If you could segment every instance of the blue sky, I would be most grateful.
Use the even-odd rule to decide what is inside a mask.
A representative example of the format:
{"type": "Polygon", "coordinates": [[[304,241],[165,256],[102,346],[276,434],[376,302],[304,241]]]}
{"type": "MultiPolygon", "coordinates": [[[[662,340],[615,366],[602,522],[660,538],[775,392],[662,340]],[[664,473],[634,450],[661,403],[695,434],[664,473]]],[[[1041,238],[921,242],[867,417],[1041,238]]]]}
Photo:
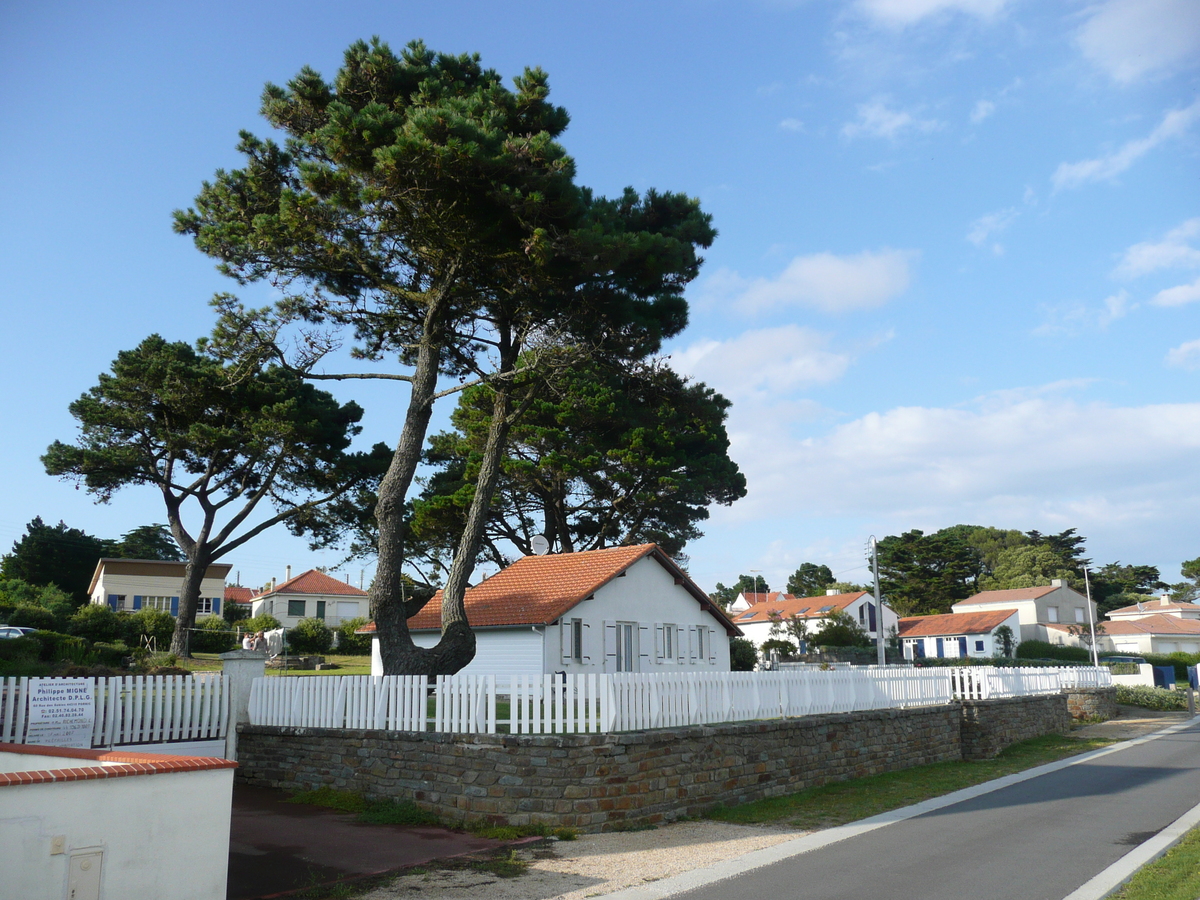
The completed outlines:
{"type": "MultiPolygon", "coordinates": [[[[37,458],[51,441],[75,435],[67,407],[117,355],[151,333],[191,341],[210,330],[209,296],[233,288],[170,224],[171,210],[188,205],[215,168],[235,166],[238,129],[267,132],[256,110],[264,82],[284,82],[307,64],[332,77],[349,42],[377,34],[397,48],[417,37],[441,52],[474,52],[507,77],[538,64],[573,121],[563,140],[584,183],[605,194],[652,187],[698,195],[721,233],[691,291],[691,327],[670,346],[672,364],[730,397],[732,454],[748,477],[749,495],[731,508],[715,508],[704,538],[689,545],[691,575],[705,588],[755,570],[778,588],[802,561],[823,562],[847,580],[866,579],[861,553],[868,536],[968,523],[1051,532],[1077,527],[1095,561],[1155,564],[1176,581],[1180,561],[1200,555],[1200,11],[1194,0],[808,0],[476,4],[436,3],[9,4],[0,15],[0,265],[5,326],[1,332],[0,548],[7,549],[36,514],[107,537],[164,517],[153,489],[125,490],[107,507],[43,473],[37,458]]],[[[228,557],[246,585],[340,558],[275,530],[228,557]]],[[[395,440],[403,399],[389,390],[338,389],[367,407],[365,440],[395,440]]]]}

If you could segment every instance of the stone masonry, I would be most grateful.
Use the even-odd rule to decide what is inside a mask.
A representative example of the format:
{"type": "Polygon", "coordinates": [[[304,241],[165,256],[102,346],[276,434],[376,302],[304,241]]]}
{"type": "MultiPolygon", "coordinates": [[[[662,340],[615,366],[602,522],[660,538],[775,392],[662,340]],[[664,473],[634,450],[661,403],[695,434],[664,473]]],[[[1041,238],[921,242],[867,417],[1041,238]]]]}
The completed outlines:
{"type": "Polygon", "coordinates": [[[475,820],[574,827],[587,832],[658,823],[701,813],[717,804],[733,804],[785,794],[826,783],[940,761],[991,756],[1015,740],[1069,729],[1066,695],[1058,695],[729,724],[598,735],[474,735],[240,726],[238,779],[251,784],[297,790],[327,785],[377,798],[406,798],[450,821],[475,820]]]}
{"type": "Polygon", "coordinates": [[[1068,708],[1071,718],[1076,721],[1091,720],[1106,720],[1117,717],[1116,686],[1099,688],[1075,688],[1067,692],[1068,708]]]}

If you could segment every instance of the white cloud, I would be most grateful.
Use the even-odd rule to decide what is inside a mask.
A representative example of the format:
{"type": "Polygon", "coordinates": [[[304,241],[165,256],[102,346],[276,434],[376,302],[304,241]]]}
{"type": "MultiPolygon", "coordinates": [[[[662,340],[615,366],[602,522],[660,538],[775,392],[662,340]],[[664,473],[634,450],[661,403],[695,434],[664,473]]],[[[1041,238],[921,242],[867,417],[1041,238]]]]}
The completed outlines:
{"type": "Polygon", "coordinates": [[[870,103],[857,105],[857,120],[843,125],[841,133],[847,140],[861,136],[881,138],[895,140],[901,133],[913,130],[925,133],[941,129],[945,125],[937,120],[920,120],[908,111],[889,109],[885,100],[877,100],[870,103]]]}
{"type": "Polygon", "coordinates": [[[1043,307],[1046,319],[1042,324],[1033,329],[1032,334],[1039,337],[1048,337],[1061,335],[1074,336],[1085,330],[1096,328],[1105,329],[1114,321],[1124,317],[1138,305],[1129,303],[1129,295],[1124,289],[1100,301],[1098,308],[1082,303],[1069,303],[1053,306],[1043,307]]]}
{"type": "Polygon", "coordinates": [[[858,0],[856,6],[859,11],[878,24],[893,27],[903,27],[932,16],[957,12],[989,20],[999,14],[1007,4],[1007,0],[858,0]]]}
{"type": "MultiPolygon", "coordinates": [[[[1019,210],[1011,207],[981,217],[973,222],[967,233],[967,239],[976,246],[981,247],[993,234],[998,234],[1007,228],[1019,215],[1019,210]]],[[[995,245],[994,250],[1000,245],[995,245]]]]}
{"type": "Polygon", "coordinates": [[[1168,352],[1166,362],[1172,366],[1192,371],[1200,369],[1200,339],[1184,343],[1168,352]]]}
{"type": "Polygon", "coordinates": [[[836,381],[842,377],[853,360],[853,354],[844,349],[831,349],[832,336],[793,324],[776,328],[752,330],[725,341],[704,339],[671,353],[671,365],[677,372],[697,378],[737,402],[763,403],[776,401],[793,391],[836,381]]]}
{"type": "MultiPolygon", "coordinates": [[[[847,515],[851,510],[874,519],[891,516],[929,519],[945,525],[959,521],[990,520],[990,511],[1004,510],[995,523],[1037,521],[1046,506],[1063,513],[1083,505],[1105,510],[1103,517],[1162,515],[1163,505],[1200,499],[1200,470],[1193,464],[1200,447],[1200,403],[1129,407],[1080,404],[1053,392],[1032,396],[982,398],[968,408],[902,407],[867,415],[804,441],[789,440],[777,433],[760,434],[744,456],[735,456],[748,477],[750,494],[735,513],[749,517],[769,516],[772,510],[801,509],[811,516],[847,515]]],[[[1200,363],[1200,345],[1193,352],[1200,363]]]]}
{"type": "Polygon", "coordinates": [[[1191,246],[1190,240],[1200,235],[1200,218],[1193,218],[1167,233],[1161,241],[1156,243],[1144,242],[1133,245],[1126,250],[1114,273],[1115,277],[1128,279],[1138,277],[1161,269],[1178,267],[1193,268],[1200,266],[1200,249],[1191,246]]]}
{"type": "Polygon", "coordinates": [[[779,127],[784,130],[796,132],[804,131],[804,124],[801,120],[794,118],[785,118],[779,123],[779,127]]]}
{"type": "Polygon", "coordinates": [[[1200,101],[1196,101],[1182,109],[1168,111],[1159,125],[1145,138],[1129,141],[1118,150],[1105,156],[1073,163],[1061,163],[1051,178],[1056,190],[1077,187],[1086,183],[1110,179],[1120,175],[1142,156],[1166,140],[1183,134],[1200,116],[1200,101]]]}
{"type": "Polygon", "coordinates": [[[797,257],[775,278],[746,279],[727,269],[719,270],[703,285],[702,294],[707,298],[722,298],[749,312],[796,306],[811,308],[828,313],[839,313],[882,306],[906,291],[911,279],[910,262],[918,255],[913,251],[884,249],[877,252],[865,251],[856,255],[840,256],[826,252],[797,257]]]}
{"type": "Polygon", "coordinates": [[[987,118],[992,115],[995,110],[995,104],[991,101],[982,99],[977,101],[970,115],[970,121],[975,124],[979,124],[987,118]]]}
{"type": "Polygon", "coordinates": [[[1150,301],[1154,304],[1160,306],[1178,306],[1200,301],[1200,278],[1197,278],[1194,282],[1169,288],[1158,292],[1150,301]]]}
{"type": "Polygon", "coordinates": [[[1127,291],[1121,290],[1116,294],[1109,296],[1102,302],[1103,308],[1100,314],[1099,321],[1100,327],[1104,328],[1113,321],[1124,317],[1130,311],[1129,297],[1127,291]]]}
{"type": "Polygon", "coordinates": [[[1152,74],[1167,73],[1195,65],[1200,59],[1200,5],[1193,0],[1108,0],[1092,7],[1092,14],[1077,36],[1077,42],[1084,56],[1119,83],[1126,84],[1152,74]]]}

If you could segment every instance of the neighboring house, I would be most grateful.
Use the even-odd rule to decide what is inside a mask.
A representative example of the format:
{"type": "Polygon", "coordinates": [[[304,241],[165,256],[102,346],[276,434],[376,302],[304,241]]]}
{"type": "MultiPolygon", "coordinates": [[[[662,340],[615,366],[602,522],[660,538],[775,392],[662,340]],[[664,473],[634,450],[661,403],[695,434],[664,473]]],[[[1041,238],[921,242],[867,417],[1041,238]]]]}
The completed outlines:
{"type": "Polygon", "coordinates": [[[289,565],[286,580],[280,584],[270,586],[252,600],[252,615],[268,614],[274,617],[286,628],[294,627],[302,618],[320,618],[333,629],[348,620],[368,616],[369,600],[367,592],[314,569],[309,570],[292,579],[289,565]]]}
{"type": "Polygon", "coordinates": [[[240,585],[227,585],[224,590],[224,601],[227,606],[231,603],[235,604],[245,610],[245,617],[251,615],[252,603],[255,596],[255,592],[252,588],[244,587],[240,585]]]}
{"type": "MultiPolygon", "coordinates": [[[[462,672],[503,675],[563,672],[571,673],[729,671],[729,639],[742,633],[674,561],[652,543],[582,552],[525,557],[465,592],[465,609],[476,640],[476,657],[462,672]]],[[[440,638],[441,592],[408,623],[416,645],[432,648],[440,638]]],[[[373,641],[372,674],[382,674],[378,637],[373,641]]],[[[373,623],[362,631],[374,631],[373,623]]]]}
{"type": "MultiPolygon", "coordinates": [[[[862,627],[873,641],[877,638],[875,604],[873,595],[867,592],[840,593],[831,589],[825,596],[799,597],[779,593],[751,595],[766,598],[732,617],[747,638],[759,649],[766,640],[772,639],[771,629],[777,616],[785,620],[795,617],[805,621],[810,635],[820,630],[824,619],[833,611],[843,611],[862,627]]],[[[883,608],[883,628],[885,638],[898,621],[898,616],[884,603],[883,608]]],[[[782,631],[777,638],[795,643],[797,639],[782,631]]]]}
{"type": "Polygon", "coordinates": [[[1141,619],[1153,615],[1164,615],[1191,620],[1200,620],[1200,605],[1193,603],[1180,603],[1172,602],[1168,594],[1164,594],[1133,605],[1113,610],[1105,615],[1112,621],[1141,619]]]}
{"type": "MultiPolygon", "coordinates": [[[[1063,643],[1055,636],[1066,633],[1071,625],[1087,626],[1089,622],[1087,598],[1067,585],[1064,579],[1056,579],[1046,586],[982,592],[952,605],[952,613],[983,612],[1000,609],[1014,609],[1019,613],[1020,631],[1018,636],[1020,640],[1040,640],[1056,643],[1063,643]],[[1062,625],[1063,629],[1049,629],[1048,625],[1062,625]]],[[[1095,602],[1092,606],[1092,621],[1098,621],[1095,602]]]]}
{"type": "MultiPolygon", "coordinates": [[[[102,558],[98,563],[89,587],[90,602],[97,604],[105,604],[116,611],[130,612],[149,608],[158,609],[176,616],[187,563],[150,560],[102,558]]],[[[197,606],[197,616],[219,615],[224,594],[224,581],[233,565],[213,563],[209,566],[200,588],[200,595],[197,606]]]]}
{"type": "Polygon", "coordinates": [[[1103,634],[1098,635],[1098,650],[1141,655],[1148,653],[1166,654],[1175,652],[1200,653],[1200,620],[1161,613],[1148,613],[1137,619],[1124,618],[1105,622],[1103,634]]]}
{"type": "Polygon", "coordinates": [[[1019,612],[1014,609],[993,609],[988,611],[900,618],[898,627],[902,650],[906,659],[919,659],[927,657],[944,658],[988,657],[1004,655],[1003,641],[995,635],[1003,625],[1011,629],[1013,646],[1020,640],[1019,612]]]}
{"type": "Polygon", "coordinates": [[[745,611],[756,605],[768,603],[777,603],[792,596],[781,592],[741,592],[729,605],[728,612],[732,614],[745,611]]]}

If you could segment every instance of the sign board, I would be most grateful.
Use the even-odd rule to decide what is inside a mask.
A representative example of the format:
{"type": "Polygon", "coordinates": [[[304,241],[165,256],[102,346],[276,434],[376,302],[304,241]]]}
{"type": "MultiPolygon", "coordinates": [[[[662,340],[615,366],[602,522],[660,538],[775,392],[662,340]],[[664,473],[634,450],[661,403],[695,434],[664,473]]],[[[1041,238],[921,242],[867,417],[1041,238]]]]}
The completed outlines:
{"type": "Polygon", "coordinates": [[[29,713],[26,744],[90,749],[95,716],[94,680],[90,678],[39,678],[30,680],[29,713]]]}

